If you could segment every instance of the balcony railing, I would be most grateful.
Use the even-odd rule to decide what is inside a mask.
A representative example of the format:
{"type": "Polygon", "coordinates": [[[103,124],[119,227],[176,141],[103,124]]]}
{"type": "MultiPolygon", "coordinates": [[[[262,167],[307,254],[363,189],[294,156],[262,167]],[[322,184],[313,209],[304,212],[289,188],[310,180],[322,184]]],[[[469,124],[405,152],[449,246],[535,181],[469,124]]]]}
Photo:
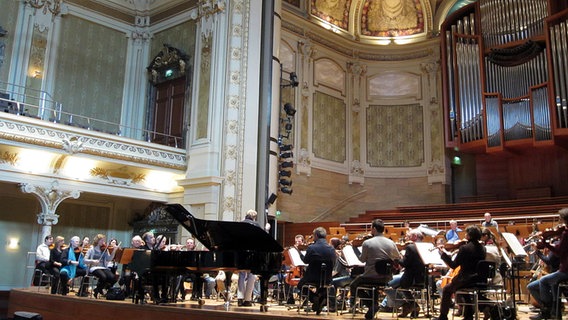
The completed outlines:
{"type": "Polygon", "coordinates": [[[126,126],[121,124],[85,116],[64,111],[62,104],[54,100],[47,92],[35,90],[30,88],[0,82],[0,88],[7,88],[12,90],[0,89],[0,112],[4,112],[33,118],[75,127],[134,139],[183,149],[185,145],[183,137],[170,135],[154,131],[126,126]]]}

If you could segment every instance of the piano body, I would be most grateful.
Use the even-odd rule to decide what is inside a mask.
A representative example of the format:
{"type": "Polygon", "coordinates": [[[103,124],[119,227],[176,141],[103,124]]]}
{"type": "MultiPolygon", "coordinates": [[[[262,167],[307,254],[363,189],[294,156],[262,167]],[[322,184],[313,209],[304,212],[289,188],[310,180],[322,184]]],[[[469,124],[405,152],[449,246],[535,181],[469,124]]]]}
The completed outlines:
{"type": "MultiPolygon", "coordinates": [[[[169,204],[161,209],[173,217],[200,242],[210,251],[151,251],[150,258],[150,266],[151,272],[169,272],[187,269],[198,272],[205,272],[215,270],[222,270],[229,272],[244,270],[249,270],[254,274],[258,275],[260,280],[260,302],[262,312],[267,310],[266,304],[268,291],[268,281],[271,275],[280,272],[283,257],[282,253],[283,249],[280,244],[261,228],[245,222],[219,221],[197,219],[180,204],[169,204]]],[[[230,274],[227,278],[230,282],[230,274]]]]}

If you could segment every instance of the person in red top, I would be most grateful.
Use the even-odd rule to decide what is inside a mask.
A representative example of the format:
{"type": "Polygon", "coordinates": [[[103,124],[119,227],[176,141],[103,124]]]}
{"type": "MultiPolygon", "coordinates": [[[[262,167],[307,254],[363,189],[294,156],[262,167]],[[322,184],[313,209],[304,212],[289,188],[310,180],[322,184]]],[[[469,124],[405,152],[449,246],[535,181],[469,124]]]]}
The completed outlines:
{"type": "MultiPolygon", "coordinates": [[[[530,318],[534,320],[541,319],[560,319],[562,315],[556,315],[557,291],[558,283],[564,281],[568,280],[568,229],[566,226],[568,223],[568,208],[564,208],[558,211],[560,220],[565,225],[558,228],[551,233],[560,234],[560,241],[554,244],[546,242],[543,243],[550,251],[559,258],[560,262],[559,269],[556,271],[542,277],[538,280],[539,290],[530,291],[535,299],[541,307],[539,315],[537,315],[530,318]]],[[[546,236],[546,231],[543,234],[543,241],[546,236]]]]}

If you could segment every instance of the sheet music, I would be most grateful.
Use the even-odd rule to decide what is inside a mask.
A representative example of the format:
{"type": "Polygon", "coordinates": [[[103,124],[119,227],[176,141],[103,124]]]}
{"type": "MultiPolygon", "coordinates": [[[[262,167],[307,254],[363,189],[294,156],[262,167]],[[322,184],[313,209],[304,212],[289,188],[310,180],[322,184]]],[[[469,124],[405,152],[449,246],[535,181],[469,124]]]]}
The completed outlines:
{"type": "Polygon", "coordinates": [[[361,262],[355,253],[352,246],[345,246],[342,250],[342,252],[346,261],[348,266],[350,267],[359,266],[365,266],[365,263],[361,262]]]}
{"type": "Polygon", "coordinates": [[[289,254],[289,256],[293,266],[307,266],[301,258],[300,254],[298,250],[294,248],[290,248],[288,252],[289,254]]]}
{"type": "Polygon", "coordinates": [[[510,233],[505,232],[501,234],[503,238],[504,238],[514,255],[520,257],[524,257],[528,255],[521,244],[517,238],[516,234],[510,233]]]}
{"type": "Polygon", "coordinates": [[[425,265],[431,265],[437,267],[446,268],[448,267],[445,262],[441,259],[439,251],[432,243],[426,242],[416,242],[415,244],[418,252],[422,260],[425,265]]]}

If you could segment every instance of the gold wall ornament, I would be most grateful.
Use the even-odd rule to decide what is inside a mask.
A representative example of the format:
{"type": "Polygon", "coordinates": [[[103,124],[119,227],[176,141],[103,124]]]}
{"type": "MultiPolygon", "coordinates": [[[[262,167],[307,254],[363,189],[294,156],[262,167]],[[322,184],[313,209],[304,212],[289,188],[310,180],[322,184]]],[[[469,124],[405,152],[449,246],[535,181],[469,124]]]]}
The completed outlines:
{"type": "Polygon", "coordinates": [[[61,11],[61,5],[63,2],[63,0],[26,0],[25,3],[29,5],[35,9],[42,9],[43,14],[45,15],[49,11],[53,16],[57,16],[61,11]]]}
{"type": "Polygon", "coordinates": [[[146,175],[142,173],[137,173],[127,172],[124,168],[116,170],[110,170],[99,167],[92,168],[90,171],[91,176],[97,177],[108,180],[108,182],[117,185],[130,185],[133,183],[137,184],[145,180],[146,175]]]}
{"type": "Polygon", "coordinates": [[[0,157],[0,163],[7,163],[11,165],[11,166],[15,166],[18,160],[18,154],[16,153],[11,153],[7,151],[5,151],[0,157]]]}

